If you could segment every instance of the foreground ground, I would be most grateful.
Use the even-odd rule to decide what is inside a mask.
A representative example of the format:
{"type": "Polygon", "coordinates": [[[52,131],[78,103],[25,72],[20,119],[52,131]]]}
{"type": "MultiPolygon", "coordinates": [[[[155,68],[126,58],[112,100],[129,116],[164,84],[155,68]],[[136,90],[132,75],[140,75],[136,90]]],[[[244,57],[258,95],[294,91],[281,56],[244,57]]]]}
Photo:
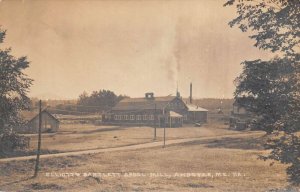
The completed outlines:
{"type": "Polygon", "coordinates": [[[9,191],[34,191],[38,190],[47,191],[161,191],[276,191],[279,189],[287,187],[286,178],[283,165],[274,164],[271,168],[268,163],[257,159],[257,155],[266,153],[261,149],[260,142],[263,138],[260,136],[238,137],[234,136],[216,139],[211,139],[167,146],[166,148],[158,147],[134,150],[103,153],[88,155],[43,159],[41,161],[41,171],[39,177],[34,179],[30,178],[33,172],[34,161],[16,161],[0,164],[0,190],[9,191]]]}
{"type": "MultiPolygon", "coordinates": [[[[43,134],[43,151],[58,152],[78,151],[77,155],[72,155],[56,157],[50,156],[41,159],[41,170],[38,178],[32,178],[34,166],[34,160],[24,160],[0,162],[0,191],[108,191],[242,191],[298,191],[288,188],[284,165],[276,164],[270,167],[270,163],[258,159],[258,155],[267,153],[262,148],[262,143],[264,139],[263,133],[256,133],[249,131],[236,131],[230,130],[223,123],[212,123],[199,127],[167,128],[167,145],[173,140],[193,138],[191,142],[175,143],[164,148],[160,145],[137,148],[133,147],[116,151],[111,150],[94,154],[79,154],[84,151],[94,149],[98,150],[126,146],[140,145],[144,143],[152,144],[154,128],[148,127],[128,127],[100,126],[77,124],[62,124],[60,131],[54,134],[43,134]]],[[[162,143],[163,129],[157,129],[157,141],[162,143]]],[[[36,135],[32,135],[31,150],[36,149],[36,135]]]]}

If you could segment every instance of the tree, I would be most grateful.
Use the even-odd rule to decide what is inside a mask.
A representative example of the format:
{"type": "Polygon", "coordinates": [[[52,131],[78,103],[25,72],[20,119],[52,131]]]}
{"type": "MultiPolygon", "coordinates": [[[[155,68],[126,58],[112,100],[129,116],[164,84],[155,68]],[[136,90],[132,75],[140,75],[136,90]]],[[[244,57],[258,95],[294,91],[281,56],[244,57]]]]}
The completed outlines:
{"type": "Polygon", "coordinates": [[[229,23],[230,26],[238,26],[242,31],[251,33],[250,38],[256,40],[254,46],[278,54],[276,57],[268,61],[263,61],[259,59],[252,61],[246,61],[242,62],[243,68],[242,74],[235,80],[236,86],[235,97],[238,102],[256,115],[256,127],[266,131],[269,138],[264,147],[271,150],[270,154],[261,158],[265,160],[269,159],[278,161],[285,164],[288,164],[287,173],[292,184],[300,184],[300,141],[299,137],[300,125],[300,52],[300,0],[266,0],[262,1],[252,0],[229,0],[224,6],[236,6],[238,16],[229,23]]]}
{"type": "MultiPolygon", "coordinates": [[[[17,58],[11,55],[11,49],[9,48],[4,50],[0,49],[0,157],[3,153],[8,147],[8,145],[12,146],[8,148],[12,150],[18,147],[23,141],[24,137],[19,136],[12,131],[11,132],[11,128],[20,125],[22,121],[19,115],[20,110],[28,109],[31,100],[27,97],[27,93],[31,84],[32,84],[32,80],[26,76],[23,72],[25,69],[29,67],[29,63],[26,57],[17,58]]],[[[5,39],[6,32],[0,28],[0,44],[3,43],[4,37],[5,39]]]]}
{"type": "Polygon", "coordinates": [[[78,103],[77,102],[79,111],[96,112],[100,112],[104,110],[108,110],[112,108],[111,107],[115,106],[118,102],[127,96],[120,95],[118,96],[113,92],[109,90],[101,90],[99,91],[93,91],[91,95],[90,96],[85,92],[84,92],[79,96],[78,103]]]}
{"type": "MultiPolygon", "coordinates": [[[[25,109],[29,107],[30,101],[27,95],[29,88],[33,81],[27,77],[23,72],[26,68],[30,67],[26,57],[22,57],[18,58],[15,57],[10,54],[12,48],[9,48],[4,50],[0,49],[0,132],[4,131],[4,127],[11,127],[20,124],[19,111],[25,109]]],[[[6,31],[0,29],[0,43],[3,43],[4,38],[6,33],[6,31]]]]}

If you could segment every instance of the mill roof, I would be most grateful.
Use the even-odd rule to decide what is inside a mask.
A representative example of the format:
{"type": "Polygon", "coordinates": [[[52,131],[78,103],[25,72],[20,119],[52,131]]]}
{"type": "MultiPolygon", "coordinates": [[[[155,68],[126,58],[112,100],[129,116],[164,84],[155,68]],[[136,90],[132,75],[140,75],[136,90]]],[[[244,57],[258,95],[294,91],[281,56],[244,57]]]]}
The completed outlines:
{"type": "Polygon", "coordinates": [[[165,96],[165,97],[143,98],[126,98],[120,101],[116,106],[111,109],[114,110],[130,110],[149,109],[155,109],[155,105],[156,105],[156,109],[161,109],[165,108],[168,104],[170,102],[176,98],[178,98],[175,96],[165,96]]]}

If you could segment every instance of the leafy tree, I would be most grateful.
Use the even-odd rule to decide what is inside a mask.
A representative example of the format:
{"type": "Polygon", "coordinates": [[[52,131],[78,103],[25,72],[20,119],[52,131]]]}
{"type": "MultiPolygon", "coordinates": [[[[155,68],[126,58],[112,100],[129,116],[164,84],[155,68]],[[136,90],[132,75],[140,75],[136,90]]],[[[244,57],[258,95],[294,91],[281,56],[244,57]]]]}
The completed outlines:
{"type": "Polygon", "coordinates": [[[84,92],[79,96],[78,103],[78,109],[81,111],[96,112],[100,112],[104,110],[107,110],[116,105],[119,101],[127,96],[120,95],[118,96],[113,92],[109,90],[101,90],[99,91],[93,91],[91,95],[90,96],[85,92],[84,92]]]}
{"type": "MultiPolygon", "coordinates": [[[[17,58],[11,55],[11,49],[9,48],[4,50],[0,49],[0,156],[5,156],[6,152],[9,152],[17,148],[23,148],[26,144],[25,145],[27,138],[18,135],[10,129],[14,127],[20,125],[22,121],[19,115],[20,110],[29,108],[30,100],[27,96],[28,90],[32,82],[23,72],[30,65],[26,57],[17,58]]],[[[0,44],[3,43],[5,36],[6,32],[0,28],[0,44]]]]}
{"type": "MultiPolygon", "coordinates": [[[[6,127],[12,127],[17,125],[22,121],[19,117],[19,111],[23,109],[27,109],[30,103],[30,99],[27,97],[27,93],[31,84],[32,84],[32,80],[27,77],[23,72],[26,68],[30,67],[26,57],[17,58],[11,55],[11,49],[9,48],[4,50],[0,49],[0,133],[3,132],[6,127]]],[[[6,31],[0,29],[0,44],[3,43],[6,31]]]]}
{"type": "Polygon", "coordinates": [[[270,149],[271,153],[269,155],[262,157],[264,160],[268,159],[275,160],[288,165],[287,172],[290,181],[294,184],[300,184],[300,141],[299,137],[300,125],[300,52],[300,0],[263,0],[259,1],[255,0],[229,0],[224,6],[236,6],[238,16],[229,23],[230,26],[238,26],[242,31],[251,33],[250,38],[256,40],[254,46],[278,54],[275,58],[267,61],[263,61],[259,59],[252,61],[243,61],[243,73],[236,79],[236,86],[235,97],[240,104],[243,105],[257,116],[256,122],[256,126],[263,130],[268,134],[270,139],[265,145],[266,149],[270,149]]]}

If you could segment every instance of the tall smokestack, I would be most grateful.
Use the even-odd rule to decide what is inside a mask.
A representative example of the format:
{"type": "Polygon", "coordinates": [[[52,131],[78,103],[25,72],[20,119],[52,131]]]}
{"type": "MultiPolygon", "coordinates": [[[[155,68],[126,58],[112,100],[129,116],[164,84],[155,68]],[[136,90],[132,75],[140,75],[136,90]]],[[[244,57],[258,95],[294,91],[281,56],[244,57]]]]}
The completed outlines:
{"type": "Polygon", "coordinates": [[[192,83],[190,83],[190,104],[192,104],[192,83]]]}

